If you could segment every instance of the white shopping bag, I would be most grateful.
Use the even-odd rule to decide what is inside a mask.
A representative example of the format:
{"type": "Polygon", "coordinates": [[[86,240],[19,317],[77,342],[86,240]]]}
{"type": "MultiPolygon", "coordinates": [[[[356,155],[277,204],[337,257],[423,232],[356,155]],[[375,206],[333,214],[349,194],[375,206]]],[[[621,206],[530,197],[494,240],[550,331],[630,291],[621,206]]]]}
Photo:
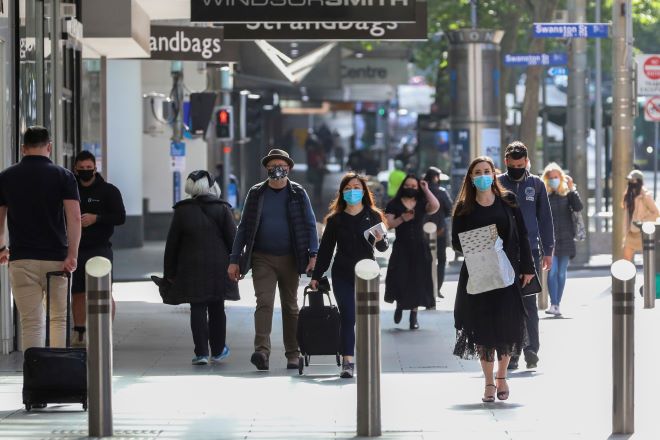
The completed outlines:
{"type": "Polygon", "coordinates": [[[466,290],[470,294],[477,294],[510,286],[515,282],[515,272],[503,248],[503,242],[498,234],[496,225],[493,224],[485,227],[459,233],[459,237],[469,276],[466,290]]]}

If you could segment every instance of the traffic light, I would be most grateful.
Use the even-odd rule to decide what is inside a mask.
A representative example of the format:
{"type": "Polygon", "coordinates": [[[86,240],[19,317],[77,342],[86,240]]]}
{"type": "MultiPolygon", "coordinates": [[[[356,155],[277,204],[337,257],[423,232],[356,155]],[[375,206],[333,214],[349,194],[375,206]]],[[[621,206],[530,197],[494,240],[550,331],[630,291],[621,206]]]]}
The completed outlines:
{"type": "Polygon", "coordinates": [[[246,107],[246,136],[250,139],[261,139],[262,133],[262,105],[261,99],[248,99],[246,107]]]}
{"type": "Polygon", "coordinates": [[[233,108],[230,106],[223,106],[216,108],[214,114],[216,130],[216,136],[219,140],[224,141],[228,141],[233,140],[234,136],[233,121],[233,108]]]}

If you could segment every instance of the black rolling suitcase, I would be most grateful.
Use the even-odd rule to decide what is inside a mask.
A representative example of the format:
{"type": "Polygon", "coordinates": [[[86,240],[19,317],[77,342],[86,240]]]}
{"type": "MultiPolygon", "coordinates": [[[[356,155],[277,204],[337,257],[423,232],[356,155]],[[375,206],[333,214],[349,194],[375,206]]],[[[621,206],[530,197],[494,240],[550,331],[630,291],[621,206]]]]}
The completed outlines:
{"type": "Polygon", "coordinates": [[[71,275],[67,272],[48,272],[47,277],[46,308],[46,347],[31,347],[25,350],[23,372],[23,402],[27,411],[31,410],[33,406],[52,403],[80,403],[87,411],[87,381],[86,348],[70,348],[70,301],[71,275]],[[67,280],[67,315],[66,342],[67,348],[50,348],[50,281],[53,276],[65,276],[67,280]]]}
{"type": "Polygon", "coordinates": [[[340,314],[338,309],[332,302],[328,289],[320,287],[316,291],[307,286],[304,291],[303,306],[300,310],[298,320],[297,335],[299,347],[302,355],[299,360],[299,374],[303,374],[304,366],[309,366],[310,356],[315,355],[334,355],[338,366],[342,365],[340,359],[340,314]],[[324,295],[328,298],[329,305],[324,304],[324,295]],[[309,305],[306,304],[309,298],[309,305]]]}

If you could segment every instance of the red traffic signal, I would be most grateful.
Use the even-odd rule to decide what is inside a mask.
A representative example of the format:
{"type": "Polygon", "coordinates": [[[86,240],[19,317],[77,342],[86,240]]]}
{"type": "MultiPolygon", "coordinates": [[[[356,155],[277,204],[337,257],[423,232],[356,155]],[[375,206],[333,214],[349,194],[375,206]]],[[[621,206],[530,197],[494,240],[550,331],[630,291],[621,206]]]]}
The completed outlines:
{"type": "Polygon", "coordinates": [[[225,106],[216,110],[215,118],[216,132],[216,137],[220,140],[233,140],[233,122],[232,118],[233,110],[230,106],[225,106]]]}

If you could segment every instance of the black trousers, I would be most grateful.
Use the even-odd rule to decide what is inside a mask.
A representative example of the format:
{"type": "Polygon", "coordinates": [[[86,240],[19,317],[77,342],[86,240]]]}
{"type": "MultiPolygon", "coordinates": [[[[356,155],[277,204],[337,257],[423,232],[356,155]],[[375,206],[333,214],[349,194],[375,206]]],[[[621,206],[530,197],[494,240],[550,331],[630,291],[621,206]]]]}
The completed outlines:
{"type": "MultiPolygon", "coordinates": [[[[447,244],[446,235],[437,238],[437,273],[438,287],[438,291],[440,291],[444,282],[445,276],[445,269],[447,261],[447,256],[446,252],[447,248],[447,244]]],[[[445,229],[445,235],[446,233],[446,227],[445,229]]]]}
{"type": "Polygon", "coordinates": [[[211,349],[211,355],[216,356],[222,353],[226,342],[226,317],[224,307],[224,300],[212,302],[191,304],[191,321],[190,321],[194,344],[194,351],[196,356],[209,356],[209,344],[211,349]]]}
{"type": "MultiPolygon", "coordinates": [[[[531,295],[523,298],[523,303],[527,313],[526,320],[526,331],[524,352],[528,352],[532,351],[538,354],[540,348],[539,331],[539,321],[537,303],[537,295],[531,295]]],[[[532,249],[533,256],[537,272],[539,275],[542,269],[541,264],[541,253],[539,249],[532,249]]],[[[512,356],[512,360],[517,360],[518,356],[512,356]]]]}

